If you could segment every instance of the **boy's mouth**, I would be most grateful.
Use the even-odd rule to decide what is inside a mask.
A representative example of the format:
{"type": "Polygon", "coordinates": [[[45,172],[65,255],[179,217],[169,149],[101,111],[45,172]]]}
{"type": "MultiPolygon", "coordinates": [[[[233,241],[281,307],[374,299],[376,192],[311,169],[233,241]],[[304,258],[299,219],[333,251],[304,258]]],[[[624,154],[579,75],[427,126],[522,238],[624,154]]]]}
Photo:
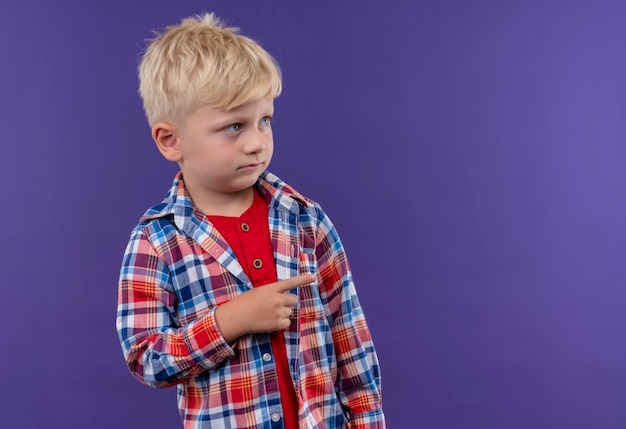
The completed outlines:
{"type": "Polygon", "coordinates": [[[245,165],[238,168],[238,170],[243,171],[253,171],[258,169],[264,164],[262,163],[253,163],[251,164],[245,165]]]}

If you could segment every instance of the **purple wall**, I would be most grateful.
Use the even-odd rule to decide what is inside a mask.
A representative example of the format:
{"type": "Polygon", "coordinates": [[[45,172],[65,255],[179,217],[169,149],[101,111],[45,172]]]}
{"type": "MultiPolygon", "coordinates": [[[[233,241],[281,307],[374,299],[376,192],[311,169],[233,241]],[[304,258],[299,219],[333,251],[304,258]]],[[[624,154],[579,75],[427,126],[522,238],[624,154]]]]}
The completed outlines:
{"type": "Polygon", "coordinates": [[[382,363],[385,408],[390,428],[493,429],[626,428],[626,194],[626,2],[617,1],[395,1],[302,2],[298,1],[83,1],[5,0],[0,11],[0,182],[3,186],[1,278],[4,330],[0,351],[0,410],[6,428],[88,428],[179,427],[174,390],[152,390],[137,383],[125,368],[114,325],[118,269],[129,232],[144,209],[162,198],[176,170],[155,151],[136,91],[135,66],[149,32],[204,9],[213,10],[255,38],[277,57],[285,72],[285,93],[277,102],[273,171],[325,206],[343,237],[382,363]]]}

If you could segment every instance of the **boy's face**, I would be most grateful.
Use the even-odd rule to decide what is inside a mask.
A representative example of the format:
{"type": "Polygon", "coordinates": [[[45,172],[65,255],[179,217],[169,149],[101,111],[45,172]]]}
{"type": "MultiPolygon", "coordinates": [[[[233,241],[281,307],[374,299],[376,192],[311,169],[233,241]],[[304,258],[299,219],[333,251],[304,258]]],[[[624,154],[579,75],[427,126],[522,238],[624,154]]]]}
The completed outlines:
{"type": "Polygon", "coordinates": [[[196,111],[179,127],[173,132],[180,159],[176,159],[183,173],[186,186],[194,199],[213,199],[216,203],[223,202],[225,198],[234,197],[254,185],[261,173],[269,166],[273,153],[273,137],[271,123],[274,110],[273,98],[269,97],[246,103],[229,111],[225,111],[209,106],[204,106],[196,111]]]}

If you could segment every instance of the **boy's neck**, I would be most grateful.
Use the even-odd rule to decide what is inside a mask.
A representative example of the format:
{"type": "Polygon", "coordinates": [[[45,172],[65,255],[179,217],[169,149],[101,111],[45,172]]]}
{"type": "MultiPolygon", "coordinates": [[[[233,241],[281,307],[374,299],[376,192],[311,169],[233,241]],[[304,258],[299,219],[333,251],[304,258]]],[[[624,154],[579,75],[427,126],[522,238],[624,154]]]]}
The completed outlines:
{"type": "Polygon", "coordinates": [[[197,195],[199,193],[193,193],[188,189],[194,205],[207,216],[216,216],[239,217],[252,205],[254,197],[254,187],[250,187],[238,192],[225,194],[212,194],[208,195],[204,193],[197,195]]]}

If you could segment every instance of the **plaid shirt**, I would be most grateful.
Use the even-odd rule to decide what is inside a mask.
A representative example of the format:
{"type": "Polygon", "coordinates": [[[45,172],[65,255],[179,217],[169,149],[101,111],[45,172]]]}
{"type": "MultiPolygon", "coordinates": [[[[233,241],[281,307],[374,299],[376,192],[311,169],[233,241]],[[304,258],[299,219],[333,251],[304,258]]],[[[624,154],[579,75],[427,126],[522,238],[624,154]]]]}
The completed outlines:
{"type": "MultiPolygon", "coordinates": [[[[125,358],[132,374],[143,383],[155,387],[178,386],[178,406],[186,428],[282,428],[282,412],[269,334],[244,335],[229,345],[221,335],[213,315],[217,306],[252,288],[232,250],[206,217],[194,207],[179,172],[165,201],[146,212],[131,235],[120,274],[117,328],[125,358]]],[[[317,282],[290,291],[298,296],[298,304],[293,313],[291,326],[284,332],[288,362],[299,402],[300,428],[384,428],[378,359],[356,293],[344,250],[334,227],[319,205],[303,197],[271,173],[265,172],[256,184],[270,205],[268,218],[278,280],[306,273],[316,273],[317,282]]]]}

